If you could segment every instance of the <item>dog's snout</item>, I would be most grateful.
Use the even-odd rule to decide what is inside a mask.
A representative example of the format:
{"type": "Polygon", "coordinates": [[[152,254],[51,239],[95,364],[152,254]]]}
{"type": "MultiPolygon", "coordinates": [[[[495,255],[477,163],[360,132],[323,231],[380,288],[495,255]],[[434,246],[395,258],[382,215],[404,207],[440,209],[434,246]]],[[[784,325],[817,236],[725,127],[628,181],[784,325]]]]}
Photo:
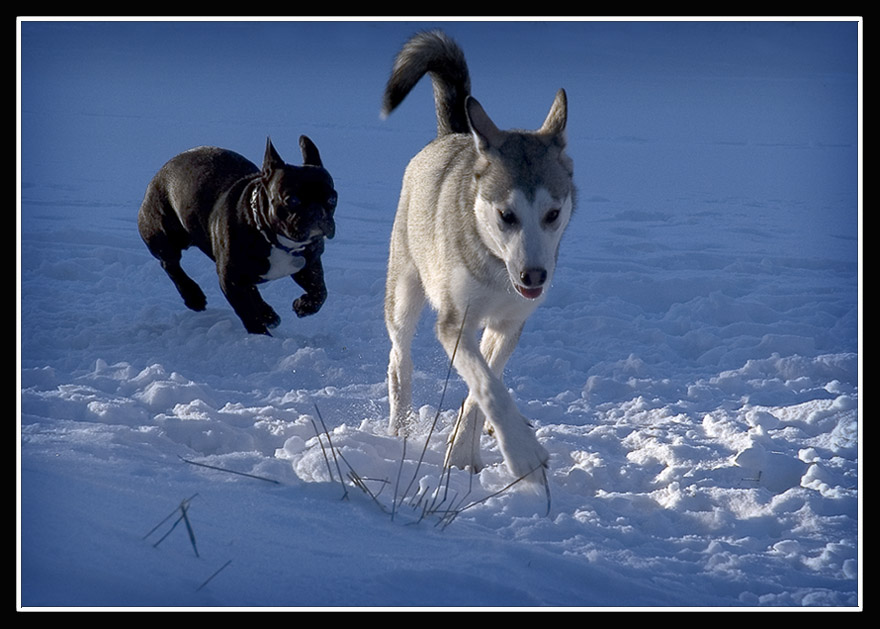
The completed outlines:
{"type": "Polygon", "coordinates": [[[335,235],[336,227],[334,218],[332,214],[325,211],[319,223],[319,225],[325,237],[331,240],[335,235]]]}
{"type": "Polygon", "coordinates": [[[547,273],[546,269],[540,268],[533,268],[521,272],[520,277],[524,286],[529,287],[535,287],[542,286],[546,281],[547,277],[547,273]]]}

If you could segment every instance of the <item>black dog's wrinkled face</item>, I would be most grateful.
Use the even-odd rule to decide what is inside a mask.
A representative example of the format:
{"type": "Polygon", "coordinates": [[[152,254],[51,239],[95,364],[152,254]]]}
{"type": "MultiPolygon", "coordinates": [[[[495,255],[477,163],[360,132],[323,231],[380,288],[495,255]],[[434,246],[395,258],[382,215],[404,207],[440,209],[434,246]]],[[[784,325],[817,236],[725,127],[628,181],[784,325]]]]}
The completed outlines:
{"type": "Polygon", "coordinates": [[[268,140],[261,177],[262,184],[268,197],[268,207],[264,208],[264,218],[274,233],[298,244],[303,245],[324,238],[333,238],[335,234],[335,224],[334,215],[338,198],[331,176],[323,167],[317,148],[307,136],[301,136],[300,141],[304,162],[302,167],[285,164],[268,140]]]}
{"type": "Polygon", "coordinates": [[[322,238],[333,238],[335,234],[334,212],[336,208],[337,196],[332,179],[324,168],[313,166],[284,166],[283,168],[274,170],[268,180],[263,181],[270,202],[266,218],[271,229],[277,234],[297,243],[306,243],[322,238]]]}

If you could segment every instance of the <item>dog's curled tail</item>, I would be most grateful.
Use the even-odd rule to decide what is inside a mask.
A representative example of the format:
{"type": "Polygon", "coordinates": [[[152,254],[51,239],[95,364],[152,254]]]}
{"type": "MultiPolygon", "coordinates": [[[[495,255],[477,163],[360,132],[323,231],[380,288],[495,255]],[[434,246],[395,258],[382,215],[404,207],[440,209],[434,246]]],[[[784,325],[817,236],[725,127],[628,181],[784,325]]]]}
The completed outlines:
{"type": "Polygon", "coordinates": [[[382,116],[387,116],[399,105],[424,74],[431,74],[436,110],[438,136],[454,133],[469,133],[465,103],[470,91],[470,78],[463,51],[451,38],[440,30],[418,33],[405,43],[395,59],[383,97],[382,116]]]}

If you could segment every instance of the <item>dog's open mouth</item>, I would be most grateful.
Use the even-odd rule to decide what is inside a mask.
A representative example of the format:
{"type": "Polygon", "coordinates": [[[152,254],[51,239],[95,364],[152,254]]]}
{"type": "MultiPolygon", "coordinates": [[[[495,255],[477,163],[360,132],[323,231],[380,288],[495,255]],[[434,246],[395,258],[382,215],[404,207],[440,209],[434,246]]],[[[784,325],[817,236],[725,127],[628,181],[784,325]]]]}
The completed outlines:
{"type": "Polygon", "coordinates": [[[539,287],[531,288],[525,287],[518,284],[514,284],[516,289],[524,298],[529,299],[536,299],[542,295],[543,291],[543,287],[539,287]]]}

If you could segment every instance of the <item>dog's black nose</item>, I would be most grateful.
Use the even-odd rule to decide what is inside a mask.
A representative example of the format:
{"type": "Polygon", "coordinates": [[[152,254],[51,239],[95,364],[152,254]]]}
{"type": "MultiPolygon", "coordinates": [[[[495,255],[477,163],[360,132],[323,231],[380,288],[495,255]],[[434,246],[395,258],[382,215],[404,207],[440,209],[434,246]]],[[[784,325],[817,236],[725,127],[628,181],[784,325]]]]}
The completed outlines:
{"type": "Polygon", "coordinates": [[[547,277],[547,273],[546,269],[540,268],[533,268],[521,272],[520,277],[524,286],[529,287],[533,287],[542,286],[546,281],[547,277]]]}

